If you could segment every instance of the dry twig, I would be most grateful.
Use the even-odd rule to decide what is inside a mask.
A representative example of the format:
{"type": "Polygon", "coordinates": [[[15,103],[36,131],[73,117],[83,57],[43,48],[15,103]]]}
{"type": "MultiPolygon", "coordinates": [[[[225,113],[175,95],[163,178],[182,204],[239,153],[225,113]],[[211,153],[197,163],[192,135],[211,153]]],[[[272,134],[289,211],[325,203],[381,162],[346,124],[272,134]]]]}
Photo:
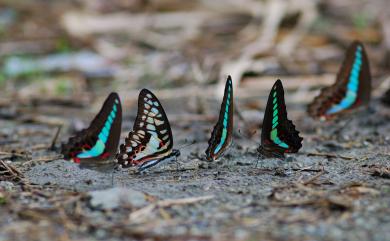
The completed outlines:
{"type": "Polygon", "coordinates": [[[30,163],[41,162],[49,162],[60,159],[64,156],[60,155],[56,155],[54,156],[45,156],[37,159],[29,160],[31,161],[27,161],[22,165],[25,166],[32,164],[30,163]]]}
{"type": "Polygon", "coordinates": [[[325,153],[311,152],[307,152],[309,153],[305,153],[309,156],[320,156],[330,158],[339,158],[347,160],[353,160],[357,158],[353,157],[352,157],[340,155],[329,153],[325,153]]]}
{"type": "Polygon", "coordinates": [[[0,173],[1,171],[0,179],[4,181],[9,181],[26,184],[27,182],[24,177],[22,173],[15,167],[6,163],[5,161],[0,160],[0,173]]]}
{"type": "Polygon", "coordinates": [[[213,196],[202,196],[200,197],[195,197],[179,199],[170,199],[166,200],[158,201],[155,203],[149,205],[134,212],[133,212],[129,215],[129,219],[132,220],[137,220],[143,218],[149,214],[154,210],[157,208],[164,208],[176,205],[186,205],[209,200],[215,197],[213,196]]]}

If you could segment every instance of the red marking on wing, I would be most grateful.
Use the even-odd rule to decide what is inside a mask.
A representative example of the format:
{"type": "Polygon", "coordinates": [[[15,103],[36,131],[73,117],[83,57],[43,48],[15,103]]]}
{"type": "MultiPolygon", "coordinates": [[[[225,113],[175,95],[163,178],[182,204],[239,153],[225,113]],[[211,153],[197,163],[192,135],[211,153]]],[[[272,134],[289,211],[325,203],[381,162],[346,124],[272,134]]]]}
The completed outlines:
{"type": "Polygon", "coordinates": [[[82,148],[90,150],[88,149],[91,149],[91,146],[88,144],[84,144],[82,147],[82,148]]]}
{"type": "Polygon", "coordinates": [[[133,160],[131,161],[131,165],[133,166],[137,166],[142,164],[150,160],[156,159],[158,157],[154,157],[153,156],[149,157],[145,157],[140,159],[141,160],[135,160],[137,161],[133,160]]]}
{"type": "Polygon", "coordinates": [[[100,157],[101,159],[108,158],[110,155],[110,153],[107,152],[103,153],[100,157]]]}

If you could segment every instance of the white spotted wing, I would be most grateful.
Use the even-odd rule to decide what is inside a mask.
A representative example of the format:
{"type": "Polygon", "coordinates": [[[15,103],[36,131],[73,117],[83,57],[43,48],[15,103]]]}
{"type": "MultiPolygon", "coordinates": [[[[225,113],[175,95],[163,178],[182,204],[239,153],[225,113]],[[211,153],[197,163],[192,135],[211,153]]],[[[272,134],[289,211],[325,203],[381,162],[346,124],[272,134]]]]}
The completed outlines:
{"type": "Polygon", "coordinates": [[[138,106],[138,113],[134,124],[133,129],[125,140],[125,143],[120,146],[120,152],[117,156],[118,162],[122,167],[138,166],[146,164],[148,162],[163,158],[171,154],[173,145],[173,139],[170,125],[164,110],[159,101],[153,93],[146,89],[144,89],[139,93],[138,106]]]}

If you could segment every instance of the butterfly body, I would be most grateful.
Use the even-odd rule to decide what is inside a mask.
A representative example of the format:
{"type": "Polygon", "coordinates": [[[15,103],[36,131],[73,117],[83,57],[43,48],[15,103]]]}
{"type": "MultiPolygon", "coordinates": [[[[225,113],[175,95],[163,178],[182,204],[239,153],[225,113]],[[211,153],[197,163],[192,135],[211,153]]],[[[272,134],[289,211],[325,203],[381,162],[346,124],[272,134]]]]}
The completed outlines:
{"type": "Polygon", "coordinates": [[[261,137],[261,144],[257,151],[267,157],[283,157],[285,153],[296,153],[302,146],[301,142],[304,139],[299,136],[299,132],[295,128],[294,124],[287,117],[286,105],[285,105],[283,85],[281,81],[277,80],[271,90],[264,115],[261,137]]]}
{"type": "Polygon", "coordinates": [[[151,160],[148,161],[143,163],[144,164],[139,165],[138,171],[141,172],[160,163],[161,162],[167,162],[171,161],[176,160],[176,158],[180,156],[180,151],[175,149],[173,149],[171,153],[165,156],[151,160]]]}
{"type": "Polygon", "coordinates": [[[147,89],[143,89],[140,93],[138,101],[138,113],[132,131],[129,132],[128,136],[125,140],[125,143],[120,146],[120,151],[117,157],[118,163],[121,167],[126,168],[132,166],[137,166],[139,171],[142,171],[172,157],[176,157],[180,155],[180,151],[172,149],[173,145],[173,139],[170,125],[164,110],[161,104],[155,95],[147,89]]]}
{"type": "Polygon", "coordinates": [[[308,107],[308,114],[314,118],[327,119],[333,119],[340,114],[346,113],[368,103],[370,99],[371,91],[371,78],[367,55],[366,55],[363,44],[355,40],[348,49],[343,63],[337,75],[336,81],[333,85],[322,89],[320,95],[316,97],[308,107]]]}
{"type": "Polygon", "coordinates": [[[231,145],[232,141],[233,117],[233,87],[231,77],[229,76],[226,81],[224,95],[217,124],[214,126],[213,131],[210,138],[208,142],[208,147],[205,152],[206,154],[206,159],[210,161],[214,161],[220,157],[228,148],[231,145]]]}
{"type": "Polygon", "coordinates": [[[100,111],[91,123],[89,127],[75,134],[75,136],[71,137],[67,143],[62,145],[62,149],[61,151],[65,159],[71,160],[80,164],[80,167],[83,167],[95,169],[102,169],[114,167],[113,157],[114,158],[117,151],[121,129],[122,114],[121,105],[119,97],[116,93],[111,93],[107,98],[100,111]]]}

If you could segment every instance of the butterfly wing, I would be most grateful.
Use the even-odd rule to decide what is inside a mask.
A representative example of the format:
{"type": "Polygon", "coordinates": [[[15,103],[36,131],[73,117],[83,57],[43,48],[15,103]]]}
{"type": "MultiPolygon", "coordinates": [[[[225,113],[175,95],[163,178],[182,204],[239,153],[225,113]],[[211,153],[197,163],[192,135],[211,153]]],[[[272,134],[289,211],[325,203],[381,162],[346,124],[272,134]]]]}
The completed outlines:
{"type": "Polygon", "coordinates": [[[95,169],[103,168],[106,166],[113,166],[114,162],[112,160],[117,151],[121,130],[122,114],[121,103],[117,93],[111,93],[105,101],[100,111],[93,120],[88,128],[78,132],[75,136],[71,137],[67,143],[62,145],[62,153],[65,159],[71,159],[81,165],[79,166],[95,169]]]}
{"type": "Polygon", "coordinates": [[[120,152],[117,156],[118,164],[125,168],[132,166],[140,166],[145,165],[149,162],[156,162],[165,158],[172,154],[173,140],[171,128],[163,107],[155,95],[147,89],[143,89],[139,94],[138,105],[138,113],[134,124],[133,129],[125,140],[125,143],[120,146],[120,152]]]}
{"type": "Polygon", "coordinates": [[[232,141],[233,117],[233,89],[231,77],[229,76],[226,81],[223,100],[221,106],[219,117],[217,124],[215,125],[210,138],[208,142],[208,147],[206,151],[206,158],[211,161],[216,159],[222,155],[227,148],[228,148],[232,141]]]}
{"type": "Polygon", "coordinates": [[[371,91],[371,78],[368,60],[364,47],[360,42],[356,41],[351,44],[346,53],[346,56],[342,65],[337,75],[336,82],[331,86],[323,88],[320,94],[312,102],[308,107],[308,114],[314,118],[321,118],[330,119],[339,114],[355,108],[368,103],[370,99],[371,91]]]}
{"type": "Polygon", "coordinates": [[[284,89],[281,81],[277,80],[270,92],[268,99],[263,122],[261,138],[261,146],[258,150],[267,156],[283,156],[284,153],[293,153],[298,151],[302,146],[301,141],[302,143],[303,138],[301,138],[292,121],[287,118],[287,112],[284,97],[284,89]]]}

